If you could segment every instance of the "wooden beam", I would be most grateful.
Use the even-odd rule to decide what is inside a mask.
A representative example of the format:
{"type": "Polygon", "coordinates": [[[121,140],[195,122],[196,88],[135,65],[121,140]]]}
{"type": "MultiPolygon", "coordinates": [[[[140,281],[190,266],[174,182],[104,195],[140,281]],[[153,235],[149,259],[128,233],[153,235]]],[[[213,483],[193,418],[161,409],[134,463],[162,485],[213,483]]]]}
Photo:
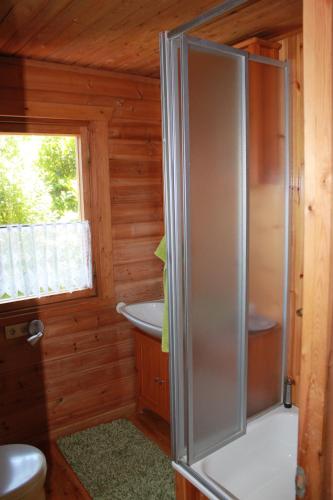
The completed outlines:
{"type": "Polygon", "coordinates": [[[146,99],[160,101],[160,86],[159,79],[155,79],[134,75],[125,75],[121,73],[102,70],[97,70],[78,66],[37,61],[29,59],[20,59],[16,57],[5,57],[0,55],[0,62],[2,70],[1,79],[1,87],[8,87],[21,89],[23,77],[25,90],[39,90],[61,92],[78,93],[79,95],[104,96],[142,100],[146,99]]]}
{"type": "Polygon", "coordinates": [[[304,96],[305,132],[305,195],[304,258],[304,307],[300,383],[300,401],[299,464],[304,468],[307,479],[307,488],[306,499],[324,499],[323,475],[325,456],[325,417],[328,398],[327,388],[328,378],[328,368],[332,330],[332,267],[333,263],[332,222],[333,199],[332,195],[333,153],[333,89],[332,84],[333,32],[332,28],[333,14],[333,2],[325,0],[304,0],[304,96]]]}
{"type": "Polygon", "coordinates": [[[110,186],[109,160],[108,153],[108,126],[106,121],[93,121],[90,125],[90,142],[91,168],[95,170],[95,175],[92,176],[91,192],[93,205],[98,208],[93,212],[93,224],[95,224],[95,234],[93,234],[93,246],[98,250],[99,258],[95,263],[99,268],[97,271],[97,277],[101,277],[101,272],[104,276],[97,284],[98,293],[101,297],[114,299],[113,272],[112,247],[112,231],[111,216],[110,195],[108,190],[103,189],[103,186],[110,186]]]}

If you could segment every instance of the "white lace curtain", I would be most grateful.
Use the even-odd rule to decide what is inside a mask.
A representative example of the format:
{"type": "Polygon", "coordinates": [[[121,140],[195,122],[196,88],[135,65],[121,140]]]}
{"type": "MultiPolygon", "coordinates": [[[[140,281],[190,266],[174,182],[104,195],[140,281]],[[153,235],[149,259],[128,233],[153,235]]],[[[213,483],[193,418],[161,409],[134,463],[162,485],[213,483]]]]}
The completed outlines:
{"type": "Polygon", "coordinates": [[[38,224],[28,225],[9,225],[0,227],[0,303],[20,298],[37,297],[58,293],[69,292],[92,287],[92,269],[90,231],[88,220],[79,222],[38,224]]]}

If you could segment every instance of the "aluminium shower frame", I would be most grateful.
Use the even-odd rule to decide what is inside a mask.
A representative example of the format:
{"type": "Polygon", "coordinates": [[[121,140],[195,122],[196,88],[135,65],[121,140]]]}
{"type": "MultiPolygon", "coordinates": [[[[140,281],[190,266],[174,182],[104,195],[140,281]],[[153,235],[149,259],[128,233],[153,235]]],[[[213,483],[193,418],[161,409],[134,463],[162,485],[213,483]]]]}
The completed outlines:
{"type": "MultiPolygon", "coordinates": [[[[188,384],[187,375],[191,373],[190,357],[186,355],[189,347],[185,332],[188,319],[185,314],[186,295],[187,291],[183,281],[189,267],[187,241],[183,237],[186,232],[187,195],[188,191],[186,180],[182,178],[181,164],[188,158],[188,132],[185,127],[179,127],[180,105],[188,103],[187,86],[183,84],[180,93],[175,83],[179,81],[177,51],[185,53],[183,39],[187,32],[219,17],[247,3],[247,0],[227,0],[221,5],[169,32],[160,34],[162,118],[165,220],[167,237],[170,353],[170,390],[172,455],[175,462],[189,473],[196,481],[204,482],[187,463],[187,446],[189,435],[187,424],[189,420],[187,401],[187,390],[188,384]],[[190,364],[184,366],[185,361],[190,364]]],[[[229,52],[234,50],[239,54],[243,54],[247,61],[254,61],[279,67],[284,69],[285,123],[285,202],[284,267],[281,382],[281,404],[283,396],[283,385],[287,367],[286,361],[288,318],[288,297],[290,238],[290,163],[289,68],[288,62],[282,62],[261,56],[254,55],[229,47],[225,47],[229,52]]],[[[216,489],[205,484],[206,488],[218,498],[234,498],[229,492],[216,489]]],[[[223,45],[197,39],[192,39],[209,48],[219,48],[223,51],[223,45]]],[[[243,410],[243,428],[241,434],[246,431],[246,406],[243,410]]],[[[186,83],[186,75],[182,66],[181,81],[186,83]]],[[[244,261],[246,266],[247,255],[245,252],[244,261]]],[[[246,365],[246,356],[242,360],[246,365]]],[[[242,401],[246,401],[245,394],[242,401]]],[[[246,392],[246,383],[243,388],[246,392]]],[[[248,89],[246,84],[246,95],[248,89]]]]}

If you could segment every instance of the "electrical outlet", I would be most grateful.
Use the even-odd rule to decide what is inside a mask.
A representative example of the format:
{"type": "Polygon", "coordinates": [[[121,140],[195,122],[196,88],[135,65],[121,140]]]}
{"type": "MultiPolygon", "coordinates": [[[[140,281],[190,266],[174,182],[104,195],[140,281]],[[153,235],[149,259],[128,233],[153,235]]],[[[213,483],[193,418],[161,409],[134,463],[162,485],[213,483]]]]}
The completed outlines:
{"type": "Polygon", "coordinates": [[[28,332],[28,323],[26,322],[27,323],[23,323],[12,325],[6,326],[5,329],[5,333],[6,339],[12,339],[24,336],[27,336],[28,332]]]}

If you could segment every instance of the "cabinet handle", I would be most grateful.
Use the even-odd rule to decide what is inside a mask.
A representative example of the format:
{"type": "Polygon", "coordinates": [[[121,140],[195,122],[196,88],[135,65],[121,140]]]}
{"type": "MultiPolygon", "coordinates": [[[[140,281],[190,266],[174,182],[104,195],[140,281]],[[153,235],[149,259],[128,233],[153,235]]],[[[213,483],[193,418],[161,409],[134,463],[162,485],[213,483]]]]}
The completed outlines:
{"type": "Polygon", "coordinates": [[[155,383],[160,383],[161,379],[159,377],[155,377],[154,380],[155,383]]]}
{"type": "Polygon", "coordinates": [[[166,381],[162,379],[160,379],[159,382],[160,385],[164,384],[166,381]]]}

